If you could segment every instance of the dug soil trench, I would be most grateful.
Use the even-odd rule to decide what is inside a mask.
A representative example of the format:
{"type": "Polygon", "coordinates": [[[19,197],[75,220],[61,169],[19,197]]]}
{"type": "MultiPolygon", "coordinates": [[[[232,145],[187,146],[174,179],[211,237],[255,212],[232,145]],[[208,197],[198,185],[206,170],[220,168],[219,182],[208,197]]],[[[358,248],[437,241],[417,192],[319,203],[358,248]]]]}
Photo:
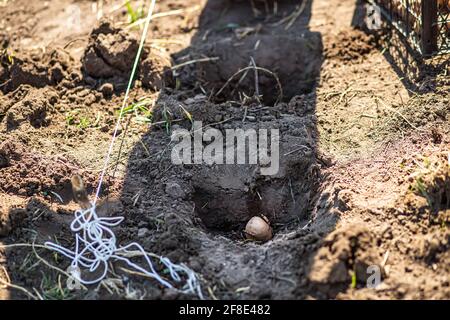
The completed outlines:
{"type": "MultiPolygon", "coordinates": [[[[281,1],[213,0],[157,1],[156,11],[136,78],[102,194],[110,215],[124,215],[125,221],[115,229],[119,243],[139,242],[145,249],[191,267],[200,278],[203,294],[210,299],[320,299],[385,298],[406,299],[450,297],[449,241],[450,187],[448,157],[450,139],[448,56],[421,67],[419,76],[409,81],[388,55],[390,51],[382,34],[363,31],[360,13],[364,5],[359,1],[291,0],[281,1]],[[183,137],[196,135],[195,121],[201,121],[200,134],[212,129],[224,136],[232,129],[255,131],[279,129],[279,167],[274,175],[263,175],[263,164],[174,164],[172,150],[183,137]],[[243,231],[248,220],[254,215],[266,215],[273,229],[274,238],[262,244],[247,240],[243,231]],[[375,288],[366,285],[374,266],[379,270],[381,283],[375,288]]],[[[0,298],[89,299],[101,298],[146,299],[196,298],[160,286],[153,280],[134,274],[117,262],[105,281],[86,290],[69,291],[64,285],[68,260],[40,246],[49,239],[73,248],[69,225],[78,206],[72,199],[69,180],[75,172],[82,175],[92,195],[110,141],[139,40],[139,27],[130,26],[126,9],[117,1],[62,0],[50,7],[45,2],[7,1],[0,13],[0,44],[3,49],[0,63],[0,298]],[[60,22],[79,10],[82,14],[77,28],[68,28],[60,22]]]]}

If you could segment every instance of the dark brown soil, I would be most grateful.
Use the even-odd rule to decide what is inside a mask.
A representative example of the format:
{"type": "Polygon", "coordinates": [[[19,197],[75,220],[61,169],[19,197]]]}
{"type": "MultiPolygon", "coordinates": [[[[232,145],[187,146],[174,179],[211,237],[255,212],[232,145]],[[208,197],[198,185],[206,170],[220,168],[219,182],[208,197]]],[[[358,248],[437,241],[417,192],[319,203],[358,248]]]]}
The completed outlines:
{"type": "Polygon", "coordinates": [[[366,58],[364,57],[376,49],[377,43],[375,35],[368,34],[361,30],[354,29],[340,31],[337,35],[337,41],[332,43],[325,51],[325,57],[330,60],[336,60],[340,62],[350,62],[360,60],[366,58]]]}
{"type": "MultiPolygon", "coordinates": [[[[191,267],[201,279],[202,291],[207,299],[450,299],[449,239],[450,189],[448,154],[450,146],[448,56],[426,63],[415,61],[419,75],[410,81],[389,54],[383,36],[366,33],[355,20],[363,6],[357,1],[302,1],[263,2],[211,0],[159,1],[155,12],[171,14],[153,20],[128,103],[147,100],[146,108],[125,114],[101,196],[104,215],[123,215],[125,220],[115,231],[121,244],[137,241],[147,250],[191,267]],[[192,119],[224,133],[228,129],[280,129],[280,170],[275,176],[263,176],[258,165],[174,165],[171,160],[172,132],[177,129],[192,130],[192,119]],[[265,243],[248,241],[243,232],[246,223],[252,216],[264,214],[275,231],[273,239],[265,243]],[[379,266],[383,282],[375,289],[367,287],[368,266],[379,266]]],[[[85,1],[60,0],[51,3],[9,0],[0,9],[0,264],[0,299],[110,299],[162,299],[195,298],[159,286],[154,281],[128,272],[117,262],[107,280],[86,290],[70,291],[59,284],[65,283],[68,260],[40,246],[49,239],[70,247],[74,245],[69,226],[78,205],[73,201],[69,184],[72,174],[82,174],[91,196],[99,176],[138,47],[140,28],[130,28],[125,8],[117,1],[85,1]],[[81,10],[81,24],[67,28],[72,11],[81,10]],[[10,281],[24,292],[2,284],[10,281]]]]}

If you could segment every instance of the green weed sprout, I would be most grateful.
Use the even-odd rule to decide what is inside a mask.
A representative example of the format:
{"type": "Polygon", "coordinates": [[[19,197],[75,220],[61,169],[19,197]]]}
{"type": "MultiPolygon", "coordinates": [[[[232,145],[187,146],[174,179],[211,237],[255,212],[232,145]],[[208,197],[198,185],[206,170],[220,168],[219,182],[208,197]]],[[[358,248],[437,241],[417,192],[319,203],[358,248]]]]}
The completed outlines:
{"type": "Polygon", "coordinates": [[[145,16],[144,9],[142,5],[137,8],[136,10],[134,9],[133,8],[129,0],[127,0],[125,3],[125,7],[126,7],[129,19],[129,24],[133,23],[137,21],[145,16]]]}
{"type": "Polygon", "coordinates": [[[143,123],[151,123],[152,121],[152,112],[150,108],[152,102],[153,101],[147,98],[145,98],[124,108],[121,114],[122,117],[128,114],[130,114],[134,113],[135,117],[135,121],[143,123]]]}

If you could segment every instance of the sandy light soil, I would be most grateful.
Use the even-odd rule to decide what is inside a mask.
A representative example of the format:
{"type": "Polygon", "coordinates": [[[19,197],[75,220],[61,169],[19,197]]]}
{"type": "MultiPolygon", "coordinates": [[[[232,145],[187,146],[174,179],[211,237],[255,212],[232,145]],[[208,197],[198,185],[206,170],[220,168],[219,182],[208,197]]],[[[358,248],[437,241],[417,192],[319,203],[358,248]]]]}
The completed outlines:
{"type": "MultiPolygon", "coordinates": [[[[423,62],[410,57],[412,72],[406,72],[391,53],[396,44],[387,41],[386,33],[365,31],[360,14],[364,4],[354,0],[255,1],[239,0],[159,0],[129,102],[143,101],[142,108],[125,115],[101,197],[107,215],[124,215],[125,221],[115,229],[119,243],[140,242],[146,250],[191,267],[199,277],[205,298],[217,299],[450,299],[449,219],[450,215],[450,72],[448,55],[423,62]],[[280,170],[275,176],[261,176],[256,165],[173,165],[171,160],[172,132],[177,129],[192,129],[192,119],[223,132],[230,129],[280,129],[280,170]],[[264,213],[273,228],[274,238],[264,244],[246,240],[243,231],[247,220],[264,213]],[[378,266],[382,282],[375,288],[367,288],[368,267],[378,266]],[[238,71],[252,64],[260,68],[257,81],[252,67],[246,77],[232,77],[238,71]]],[[[196,298],[162,286],[115,263],[106,280],[85,290],[69,291],[65,286],[68,259],[39,246],[49,239],[73,248],[73,238],[69,226],[78,205],[72,198],[70,179],[75,173],[82,176],[92,197],[107,152],[139,42],[140,24],[130,25],[130,16],[121,1],[58,0],[52,2],[11,0],[0,3],[0,299],[140,299],[196,298]]],[[[131,1],[135,9],[143,2],[131,1]]]]}

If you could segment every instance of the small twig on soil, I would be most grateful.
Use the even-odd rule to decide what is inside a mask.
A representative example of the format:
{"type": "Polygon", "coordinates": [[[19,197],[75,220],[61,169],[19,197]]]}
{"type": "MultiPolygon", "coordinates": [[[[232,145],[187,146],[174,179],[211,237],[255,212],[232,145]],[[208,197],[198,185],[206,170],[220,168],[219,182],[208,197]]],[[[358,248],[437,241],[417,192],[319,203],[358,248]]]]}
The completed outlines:
{"type": "Polygon", "coordinates": [[[276,0],[273,4],[273,15],[277,15],[278,13],[278,3],[276,0]]]}
{"type": "Polygon", "coordinates": [[[290,178],[289,181],[290,192],[294,205],[295,203],[295,199],[292,186],[292,182],[290,178]]]}
{"type": "Polygon", "coordinates": [[[384,256],[383,260],[381,264],[381,267],[384,268],[387,263],[389,256],[390,252],[391,251],[387,250],[384,256]]]}
{"type": "Polygon", "coordinates": [[[414,129],[418,131],[420,131],[424,132],[426,131],[417,127],[413,124],[402,114],[400,112],[389,106],[379,97],[376,97],[376,100],[381,102],[385,107],[386,108],[391,111],[395,113],[401,117],[404,121],[414,129]]]}
{"type": "MultiPolygon", "coordinates": [[[[254,67],[255,75],[255,90],[256,96],[259,103],[259,82],[257,69],[255,69],[256,65],[252,56],[250,59],[249,67],[254,67]]],[[[247,71],[243,73],[239,80],[233,89],[231,93],[231,95],[233,95],[235,91],[247,75],[249,71],[248,69],[247,71]]],[[[248,107],[249,106],[245,105],[244,110],[244,114],[242,120],[243,124],[245,122],[247,115],[248,111],[248,107]]]]}
{"type": "Polygon", "coordinates": [[[184,45],[187,43],[184,41],[173,39],[150,39],[149,42],[161,44],[173,44],[184,45]]]}
{"type": "MultiPolygon", "coordinates": [[[[250,70],[250,68],[248,71],[247,69],[239,79],[238,81],[231,92],[231,96],[235,95],[234,94],[234,93],[240,84],[245,78],[250,70]]],[[[248,66],[251,67],[252,65],[251,60],[248,66]]]]}
{"type": "Polygon", "coordinates": [[[296,20],[303,12],[306,7],[307,0],[303,0],[300,6],[297,6],[295,11],[294,11],[289,15],[281,19],[277,22],[272,24],[273,27],[279,26],[285,23],[287,23],[287,24],[284,29],[287,30],[291,27],[296,20]]]}
{"type": "Polygon", "coordinates": [[[80,41],[84,41],[87,39],[80,37],[78,38],[76,38],[71,40],[65,44],[63,48],[64,50],[68,48],[69,46],[75,42],[80,41]]]}
{"type": "Polygon", "coordinates": [[[96,16],[97,20],[100,20],[103,16],[103,0],[98,0],[97,3],[97,12],[96,16]]]}
{"type": "MultiPolygon", "coordinates": [[[[35,248],[44,248],[50,250],[49,248],[43,245],[39,245],[34,243],[31,244],[27,243],[16,243],[14,244],[10,244],[6,245],[0,244],[0,248],[4,248],[23,247],[31,247],[33,251],[37,258],[47,266],[50,268],[55,270],[69,277],[71,277],[72,276],[65,271],[55,266],[54,266],[44,259],[36,252],[35,248]]],[[[81,284],[81,287],[86,290],[88,289],[85,286],[81,284]]]]}
{"type": "MultiPolygon", "coordinates": [[[[33,247],[33,245],[28,243],[13,243],[15,244],[10,244],[4,245],[6,244],[0,244],[0,248],[4,248],[6,249],[16,247],[33,247]]],[[[35,243],[34,247],[39,248],[44,248],[49,249],[43,245],[36,245],[35,243]]]]}
{"type": "Polygon", "coordinates": [[[37,289],[34,287],[33,286],[33,290],[37,296],[38,296],[39,300],[44,300],[44,299],[37,289]]]}
{"type": "MultiPolygon", "coordinates": [[[[51,264],[39,255],[35,249],[36,245],[35,246],[34,241],[31,245],[33,252],[38,259],[42,262],[48,267],[54,270],[58,271],[62,273],[68,277],[71,277],[71,275],[65,271],[51,264]]],[[[87,287],[80,283],[80,285],[83,289],[87,290],[87,287]]],[[[50,249],[45,246],[38,245],[38,247],[42,247],[48,249],[48,250],[50,249]]]]}
{"type": "Polygon", "coordinates": [[[250,0],[250,2],[254,18],[255,18],[259,17],[261,13],[256,7],[254,3],[254,0],[250,0]]]}
{"type": "Polygon", "coordinates": [[[200,131],[204,129],[204,128],[211,127],[211,126],[221,124],[232,120],[236,117],[230,117],[230,118],[217,122],[205,125],[196,130],[192,132],[192,134],[198,131],[200,131]]]}
{"type": "Polygon", "coordinates": [[[64,202],[61,196],[55,192],[54,191],[50,191],[50,193],[52,193],[61,203],[65,203],[64,202]]]}
{"type": "MultiPolygon", "coordinates": [[[[121,156],[123,148],[128,131],[129,126],[131,121],[131,117],[128,117],[127,121],[125,125],[125,129],[122,135],[121,134],[121,139],[117,156],[117,159],[114,164],[115,164],[112,175],[108,177],[108,182],[111,183],[111,179],[114,179],[120,162],[121,160],[120,156],[121,156]]],[[[105,172],[110,168],[108,166],[105,172]]],[[[108,185],[107,190],[109,187],[108,185]]]]}
{"type": "Polygon", "coordinates": [[[297,286],[297,283],[292,279],[276,275],[271,275],[270,277],[276,280],[282,280],[291,284],[294,286],[297,286]]]}
{"type": "Polygon", "coordinates": [[[191,60],[171,67],[171,70],[175,70],[181,67],[185,67],[184,66],[200,62],[206,62],[219,60],[219,57],[206,57],[208,58],[203,58],[191,60]]]}
{"type": "MultiPolygon", "coordinates": [[[[200,10],[202,6],[198,5],[196,5],[189,8],[183,9],[177,9],[164,12],[162,12],[156,13],[152,15],[152,20],[159,18],[167,17],[169,16],[176,15],[180,15],[186,13],[194,12],[200,10]]],[[[145,23],[146,19],[144,18],[140,18],[142,19],[139,19],[133,23],[128,25],[126,28],[127,29],[135,27],[145,23]]]]}
{"type": "Polygon", "coordinates": [[[7,287],[8,287],[21,291],[30,297],[35,300],[39,300],[38,297],[37,297],[30,292],[26,289],[25,288],[15,284],[9,283],[0,278],[0,283],[1,283],[7,287]]]}
{"type": "Polygon", "coordinates": [[[277,83],[277,85],[279,89],[279,95],[275,103],[276,104],[282,100],[283,96],[283,92],[282,88],[281,83],[277,75],[273,72],[265,68],[252,66],[250,66],[241,69],[232,75],[221,88],[214,96],[218,96],[230,83],[237,75],[250,69],[256,69],[267,73],[274,77],[277,83]]]}
{"type": "Polygon", "coordinates": [[[135,207],[139,199],[141,192],[141,190],[140,190],[130,199],[133,200],[133,207],[135,207]]]}
{"type": "Polygon", "coordinates": [[[259,83],[258,70],[255,61],[253,57],[250,57],[251,61],[252,66],[253,65],[255,76],[255,90],[256,96],[259,102],[260,91],[259,90],[259,83]]]}
{"type": "Polygon", "coordinates": [[[307,151],[311,149],[306,146],[303,145],[301,146],[300,147],[288,152],[283,155],[284,156],[286,156],[301,150],[307,149],[305,150],[307,151]]]}
{"type": "MultiPolygon", "coordinates": [[[[0,83],[0,88],[7,85],[8,84],[13,80],[9,79],[5,81],[6,82],[0,83]]],[[[6,111],[9,109],[5,110],[6,111]]]]}
{"type": "Polygon", "coordinates": [[[141,138],[139,141],[140,142],[148,157],[152,156],[151,155],[147,147],[142,140],[141,138]]]}
{"type": "Polygon", "coordinates": [[[248,112],[248,106],[246,106],[248,105],[244,106],[244,113],[242,121],[242,123],[244,123],[246,119],[248,112]]]}
{"type": "MultiPolygon", "coordinates": [[[[136,271],[131,270],[124,267],[120,267],[121,270],[129,274],[134,275],[141,276],[141,277],[153,279],[153,277],[151,277],[148,275],[144,273],[136,271]]],[[[166,278],[162,277],[166,280],[168,279],[166,278]]]]}
{"type": "Polygon", "coordinates": [[[287,30],[293,25],[296,20],[303,12],[306,7],[306,3],[309,1],[303,0],[301,5],[300,6],[294,13],[288,24],[285,26],[285,30],[287,30]]]}
{"type": "Polygon", "coordinates": [[[118,285],[119,285],[123,287],[121,279],[108,278],[101,281],[99,286],[103,286],[110,294],[114,294],[113,289],[117,295],[120,295],[120,289],[118,285]]]}
{"type": "Polygon", "coordinates": [[[214,300],[218,300],[218,299],[215,295],[213,291],[209,285],[207,289],[208,291],[208,292],[212,298],[214,300]]]}
{"type": "Polygon", "coordinates": [[[340,97],[337,103],[334,104],[333,107],[334,108],[342,103],[342,102],[346,95],[352,91],[352,87],[354,83],[353,81],[340,95],[340,97]]]}
{"type": "Polygon", "coordinates": [[[11,280],[7,271],[5,267],[3,265],[2,268],[3,271],[7,282],[10,283],[11,281],[11,280]]]}
{"type": "Polygon", "coordinates": [[[38,298],[26,289],[25,288],[18,285],[12,284],[9,276],[5,267],[2,266],[2,269],[5,275],[6,281],[4,280],[0,277],[0,283],[4,285],[7,289],[8,287],[21,291],[30,297],[35,300],[38,300],[38,298]]]}
{"type": "MultiPolygon", "coordinates": [[[[163,120],[161,121],[150,123],[150,129],[153,126],[167,123],[167,120],[163,120]]],[[[169,121],[172,123],[184,121],[186,119],[175,119],[173,120],[169,121]]]]}

